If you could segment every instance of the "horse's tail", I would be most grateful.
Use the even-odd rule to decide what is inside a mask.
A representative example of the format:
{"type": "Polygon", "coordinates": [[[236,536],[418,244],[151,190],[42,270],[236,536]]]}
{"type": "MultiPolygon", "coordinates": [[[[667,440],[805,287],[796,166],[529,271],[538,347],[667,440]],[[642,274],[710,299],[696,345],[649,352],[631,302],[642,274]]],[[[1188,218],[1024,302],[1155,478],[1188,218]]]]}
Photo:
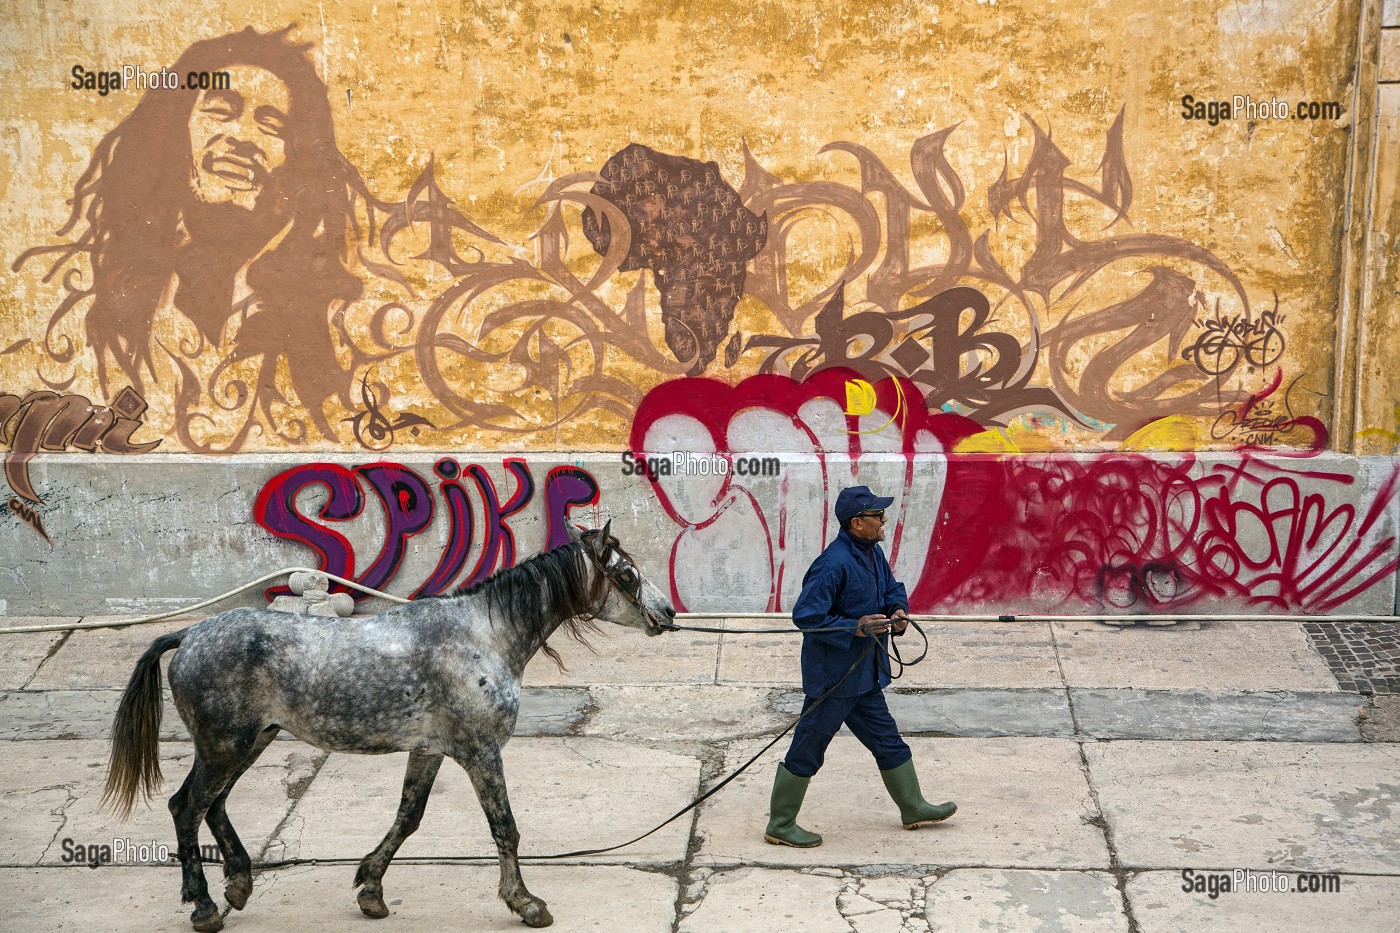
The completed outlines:
{"type": "Polygon", "coordinates": [[[113,725],[107,780],[101,802],[124,820],[129,816],[139,792],[143,800],[149,799],[162,782],[158,748],[162,711],[160,655],[179,646],[187,629],[158,637],[138,661],[120,703],[113,725]]]}

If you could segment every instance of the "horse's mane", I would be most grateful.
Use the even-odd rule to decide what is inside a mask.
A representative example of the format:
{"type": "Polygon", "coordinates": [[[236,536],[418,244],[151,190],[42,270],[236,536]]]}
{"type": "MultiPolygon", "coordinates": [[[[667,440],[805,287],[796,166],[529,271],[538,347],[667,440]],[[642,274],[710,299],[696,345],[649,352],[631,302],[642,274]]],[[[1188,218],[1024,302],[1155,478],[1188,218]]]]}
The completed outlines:
{"type": "MultiPolygon", "coordinates": [[[[585,635],[601,633],[590,611],[603,601],[607,581],[601,573],[596,575],[592,587],[588,585],[584,562],[592,559],[584,550],[588,545],[582,541],[571,542],[494,573],[479,582],[464,585],[438,598],[477,596],[485,599],[489,617],[494,621],[498,613],[505,618],[529,618],[542,616],[547,606],[564,617],[560,627],[579,643],[591,648],[585,635]]],[[[562,657],[543,639],[539,647],[561,670],[565,669],[562,657]]],[[[610,535],[606,544],[631,562],[618,540],[610,535]]],[[[585,540],[599,532],[584,532],[585,540]]]]}

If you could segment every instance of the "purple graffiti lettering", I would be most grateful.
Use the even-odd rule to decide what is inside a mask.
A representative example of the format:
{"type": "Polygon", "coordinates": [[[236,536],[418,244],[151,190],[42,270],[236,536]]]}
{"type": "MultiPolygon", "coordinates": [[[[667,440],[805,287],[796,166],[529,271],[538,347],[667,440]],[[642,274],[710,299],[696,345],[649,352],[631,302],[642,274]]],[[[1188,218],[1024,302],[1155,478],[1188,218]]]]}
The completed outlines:
{"type": "Polygon", "coordinates": [[[442,593],[464,567],[474,536],[474,517],[467,491],[457,480],[461,472],[459,464],[453,458],[443,458],[436,463],[434,468],[441,480],[439,489],[447,508],[449,524],[448,539],[437,565],[425,582],[412,594],[412,598],[442,593]]]}
{"type": "MultiPolygon", "coordinates": [[[[273,534],[306,544],[316,553],[321,569],[380,590],[396,578],[407,552],[408,540],[430,528],[436,512],[432,486],[413,470],[401,464],[382,462],[351,468],[325,462],[295,467],[268,480],[254,505],[254,520],[273,534]],[[358,518],[364,510],[363,478],[386,511],[384,540],[374,561],[357,576],[354,547],[343,534],[298,512],[295,498],[304,490],[317,484],[326,486],[330,497],[315,517],[324,521],[341,522],[358,518]]],[[[515,481],[515,489],[503,504],[486,468],[473,463],[464,469],[454,458],[442,458],[433,466],[448,523],[445,545],[434,569],[412,593],[413,598],[443,593],[457,582],[474,547],[478,525],[468,488],[460,480],[464,473],[471,477],[482,499],[482,548],[474,565],[459,585],[467,587],[516,562],[516,540],[508,521],[532,502],[536,486],[527,463],[521,458],[507,458],[502,465],[515,481]]],[[[568,542],[567,524],[569,509],[598,502],[598,482],[582,467],[563,466],[550,469],[545,482],[546,550],[568,542]]],[[[290,592],[285,586],[268,589],[268,598],[290,592]]]]}
{"type": "MultiPolygon", "coordinates": [[[[354,579],[355,554],[351,543],[338,532],[303,516],[296,508],[296,497],[304,489],[319,484],[326,486],[329,497],[318,513],[319,518],[332,521],[346,521],[357,517],[363,510],[364,498],[354,472],[335,463],[313,463],[294,468],[277,475],[264,486],[254,504],[254,516],[259,525],[276,535],[306,544],[316,552],[321,570],[349,579],[354,579]]],[[[275,586],[265,591],[268,600],[291,592],[287,586],[275,586]]],[[[337,585],[332,591],[345,591],[345,587],[337,585]]]]}
{"type": "Polygon", "coordinates": [[[548,533],[546,547],[550,549],[561,546],[569,540],[566,524],[568,510],[574,506],[595,504],[599,497],[599,489],[595,479],[584,468],[573,466],[559,466],[550,470],[545,481],[546,512],[548,533]]]}
{"type": "MultiPolygon", "coordinates": [[[[374,489],[385,509],[386,519],[385,542],[380,554],[359,579],[365,585],[378,590],[396,574],[407,548],[407,539],[419,533],[430,524],[433,514],[432,492],[426,482],[409,468],[393,463],[375,463],[355,468],[356,472],[366,478],[374,489]]],[[[356,599],[366,598],[366,594],[356,593],[356,599]]]]}
{"type": "Polygon", "coordinates": [[[480,489],[484,503],[483,530],[485,537],[482,553],[463,585],[470,586],[484,579],[497,569],[513,566],[515,555],[514,534],[504,520],[523,509],[533,496],[534,486],[528,467],[522,458],[509,458],[503,465],[516,477],[517,487],[515,492],[505,504],[501,505],[493,482],[484,469],[475,463],[466,469],[480,489]]]}

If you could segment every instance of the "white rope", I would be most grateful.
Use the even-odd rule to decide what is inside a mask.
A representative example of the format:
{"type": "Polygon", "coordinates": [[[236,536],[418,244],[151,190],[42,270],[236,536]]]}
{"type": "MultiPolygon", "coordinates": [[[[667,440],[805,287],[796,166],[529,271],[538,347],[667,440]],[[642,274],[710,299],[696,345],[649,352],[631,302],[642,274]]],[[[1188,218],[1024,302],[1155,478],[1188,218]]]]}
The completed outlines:
{"type": "MultiPolygon", "coordinates": [[[[1398,622],[1400,616],[1390,615],[1175,614],[1102,614],[1090,615],[1012,614],[910,614],[909,619],[919,622],[1071,622],[1092,621],[1173,623],[1186,621],[1233,622],[1322,621],[1372,623],[1398,622]]],[[[151,623],[194,612],[286,575],[298,572],[322,574],[330,580],[373,596],[401,604],[411,601],[320,570],[303,567],[288,567],[265,575],[234,589],[186,607],[154,615],[133,618],[62,624],[0,627],[0,634],[36,633],[125,627],[151,623]]],[[[790,613],[766,612],[683,612],[676,615],[676,620],[791,620],[790,613]]],[[[787,630],[775,630],[776,635],[787,630]]]]}
{"type": "Polygon", "coordinates": [[[283,576],[298,572],[304,572],[321,574],[335,582],[396,603],[407,603],[411,600],[361,585],[354,581],[321,571],[303,567],[288,567],[268,574],[232,590],[189,606],[154,615],[118,620],[64,624],[4,627],[0,628],[0,634],[12,634],[110,628],[118,628],[151,623],[196,611],[224,600],[283,576]]]}

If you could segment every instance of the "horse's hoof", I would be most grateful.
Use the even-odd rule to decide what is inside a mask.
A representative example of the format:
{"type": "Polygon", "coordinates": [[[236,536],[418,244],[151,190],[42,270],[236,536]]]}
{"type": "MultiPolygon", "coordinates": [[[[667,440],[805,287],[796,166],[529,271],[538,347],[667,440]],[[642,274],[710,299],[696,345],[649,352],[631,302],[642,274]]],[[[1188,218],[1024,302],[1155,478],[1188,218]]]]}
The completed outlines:
{"type": "Polygon", "coordinates": [[[528,926],[534,928],[540,928],[550,926],[553,922],[552,916],[542,900],[525,905],[521,912],[522,921],[528,926]]]}
{"type": "Polygon", "coordinates": [[[250,875],[240,875],[229,879],[226,884],[225,891],[225,897],[230,906],[237,910],[243,910],[249,898],[252,888],[252,880],[250,875]]]}
{"type": "Polygon", "coordinates": [[[363,914],[374,919],[381,919],[389,916],[389,911],[382,897],[382,893],[370,891],[366,889],[359,892],[357,896],[357,901],[363,914]]]}
{"type": "Polygon", "coordinates": [[[223,928],[224,924],[220,913],[215,906],[204,910],[197,910],[191,914],[192,928],[199,933],[217,933],[223,928]]]}

